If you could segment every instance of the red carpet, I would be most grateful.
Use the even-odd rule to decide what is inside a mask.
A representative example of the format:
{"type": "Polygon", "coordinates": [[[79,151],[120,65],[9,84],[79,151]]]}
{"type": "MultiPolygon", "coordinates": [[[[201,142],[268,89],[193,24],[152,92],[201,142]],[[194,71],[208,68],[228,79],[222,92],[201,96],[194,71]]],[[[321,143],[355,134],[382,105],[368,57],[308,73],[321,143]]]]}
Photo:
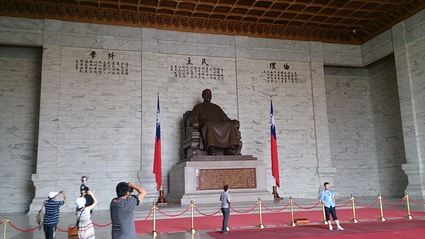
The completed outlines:
{"type": "MultiPolygon", "coordinates": [[[[190,218],[175,218],[173,219],[165,219],[157,220],[156,225],[156,230],[158,233],[169,232],[180,232],[190,230],[191,226],[190,218]]],[[[231,229],[247,227],[254,227],[259,224],[259,218],[258,214],[238,214],[232,211],[229,221],[229,226],[231,229]]],[[[197,230],[217,230],[221,227],[222,219],[221,213],[216,216],[198,216],[194,218],[194,228],[197,230]]],[[[282,213],[263,213],[263,224],[266,226],[279,226],[289,224],[291,220],[289,211],[282,213]]],[[[359,221],[359,224],[349,224],[352,225],[362,225],[366,223],[365,221],[376,220],[380,217],[379,213],[379,209],[358,209],[356,212],[356,216],[359,221]]],[[[320,223],[323,219],[322,212],[319,210],[311,211],[294,211],[294,218],[308,218],[311,223],[320,223]]],[[[148,220],[146,221],[136,221],[136,228],[137,234],[147,234],[152,232],[152,220],[148,220]]],[[[406,210],[394,210],[384,209],[384,216],[386,219],[397,218],[402,218],[406,216],[406,210]]],[[[336,211],[340,221],[345,224],[352,219],[352,211],[349,209],[341,209],[336,211]]],[[[412,217],[425,217],[425,212],[411,212],[412,217]]],[[[190,215],[188,211],[186,215],[190,215]]]]}
{"type": "Polygon", "coordinates": [[[342,231],[329,231],[326,225],[308,225],[293,227],[287,227],[264,229],[238,230],[230,231],[226,236],[218,232],[210,232],[207,234],[216,239],[243,239],[256,238],[279,239],[295,239],[304,238],[327,239],[343,239],[358,238],[367,239],[371,238],[375,239],[402,238],[400,239],[406,238],[425,239],[425,221],[421,220],[404,221],[396,220],[398,221],[374,222],[361,223],[355,224],[353,223],[344,225],[346,230],[342,231]]]}

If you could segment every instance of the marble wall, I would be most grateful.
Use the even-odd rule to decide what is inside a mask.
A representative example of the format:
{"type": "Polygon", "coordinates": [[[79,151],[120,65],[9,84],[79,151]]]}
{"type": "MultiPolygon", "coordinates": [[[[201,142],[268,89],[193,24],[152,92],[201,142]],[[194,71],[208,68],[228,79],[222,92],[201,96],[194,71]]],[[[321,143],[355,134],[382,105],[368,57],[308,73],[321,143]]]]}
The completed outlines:
{"type": "Polygon", "coordinates": [[[407,188],[408,193],[415,197],[425,197],[425,176],[423,170],[425,163],[424,151],[425,147],[425,109],[423,106],[425,93],[424,89],[425,63],[425,35],[424,31],[425,29],[424,10],[420,13],[393,27],[393,42],[394,52],[397,74],[397,80],[400,98],[400,105],[406,160],[406,164],[401,165],[408,177],[409,184],[407,188]]]}
{"type": "Polygon", "coordinates": [[[373,109],[373,117],[375,137],[375,147],[379,173],[380,191],[383,195],[402,197],[408,183],[406,174],[402,170],[401,166],[406,163],[400,110],[399,97],[394,58],[392,57],[373,67],[369,70],[370,80],[371,98],[373,109]]]}
{"type": "Polygon", "coordinates": [[[10,47],[2,46],[0,49],[0,71],[1,73],[0,82],[0,181],[2,186],[0,190],[0,202],[8,202],[1,204],[1,212],[25,211],[29,209],[29,206],[34,196],[35,189],[31,180],[31,175],[36,172],[37,160],[38,123],[39,111],[40,80],[41,68],[41,48],[10,47]],[[17,199],[11,202],[11,198],[17,199]]]}
{"type": "MultiPolygon", "coordinates": [[[[420,51],[413,51],[424,45],[423,36],[415,35],[415,40],[402,43],[401,36],[409,36],[423,26],[423,11],[368,43],[360,46],[214,35],[47,20],[34,20],[0,17],[0,37],[0,44],[43,46],[41,80],[38,147],[36,172],[26,167],[32,174],[31,179],[36,189],[31,210],[36,210],[49,191],[63,189],[69,192],[70,199],[78,196],[77,188],[81,175],[89,175],[89,186],[95,189],[100,201],[100,209],[107,209],[117,181],[135,181],[142,184],[149,192],[148,202],[157,198],[152,170],[157,95],[160,95],[164,187],[167,191],[168,170],[181,159],[182,114],[201,101],[201,91],[207,87],[213,91],[213,102],[219,104],[229,116],[240,120],[244,145],[242,153],[254,155],[265,162],[270,171],[269,133],[270,95],[273,100],[278,135],[281,181],[280,195],[285,196],[316,198],[323,181],[330,181],[340,195],[374,196],[381,190],[399,195],[403,182],[397,190],[392,190],[382,181],[395,172],[399,173],[401,163],[414,190],[423,186],[420,172],[407,173],[415,165],[423,165],[421,153],[423,132],[420,103],[424,100],[421,77],[423,68],[412,68],[423,63],[420,51]],[[406,165],[400,155],[391,160],[383,151],[383,142],[392,135],[375,122],[381,116],[388,122],[387,126],[398,123],[379,112],[386,105],[378,103],[386,99],[397,102],[390,96],[396,89],[378,88],[387,73],[394,80],[395,68],[400,95],[403,137],[406,150],[406,165]],[[379,66],[375,69],[342,68],[334,66],[362,67],[389,54],[388,45],[395,46],[395,67],[390,65],[379,66]],[[177,70],[188,69],[185,75],[177,70]],[[413,94],[409,89],[416,89],[413,94]]],[[[274,179],[268,174],[266,187],[271,189],[274,179]]],[[[24,206],[14,205],[15,211],[26,211],[24,206]]],[[[72,211],[74,205],[70,204],[63,209],[72,211]]],[[[2,161],[10,160],[10,156],[2,156],[2,161]]],[[[399,139],[385,148],[400,143],[399,139]]]]}
{"type": "Polygon", "coordinates": [[[348,196],[353,193],[358,196],[367,196],[376,195],[380,190],[378,167],[375,145],[375,131],[373,123],[373,107],[371,99],[371,89],[370,85],[369,74],[366,69],[358,69],[330,67],[325,67],[325,72],[329,127],[330,133],[330,142],[332,159],[332,163],[336,168],[337,172],[334,179],[334,188],[338,190],[339,195],[344,195],[348,196]]]}

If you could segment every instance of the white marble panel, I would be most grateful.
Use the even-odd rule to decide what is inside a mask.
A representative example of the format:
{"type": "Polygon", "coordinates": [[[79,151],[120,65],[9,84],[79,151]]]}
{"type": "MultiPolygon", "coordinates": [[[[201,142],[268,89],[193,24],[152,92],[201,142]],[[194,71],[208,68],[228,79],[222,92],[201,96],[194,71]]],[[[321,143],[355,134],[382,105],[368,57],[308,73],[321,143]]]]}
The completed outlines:
{"type": "Polygon", "coordinates": [[[391,29],[390,29],[365,43],[361,46],[361,49],[363,57],[363,65],[367,65],[372,63],[376,61],[393,53],[394,52],[393,47],[392,37],[392,33],[391,29]]]}
{"type": "Polygon", "coordinates": [[[323,43],[323,61],[325,65],[348,66],[362,66],[361,46],[352,45],[339,44],[323,43]]]}
{"type": "Polygon", "coordinates": [[[375,146],[375,137],[373,119],[373,111],[370,93],[368,70],[325,67],[325,74],[330,140],[332,163],[337,169],[334,179],[334,188],[338,188],[340,193],[347,195],[353,193],[358,196],[372,196],[377,194],[380,190],[380,186],[378,174],[378,167],[375,146]]]}
{"type": "MultiPolygon", "coordinates": [[[[245,59],[237,59],[239,112],[244,146],[242,150],[243,154],[252,154],[265,162],[267,172],[270,172],[270,100],[272,96],[276,123],[281,182],[283,193],[300,197],[316,197],[318,183],[316,171],[317,163],[314,129],[310,69],[310,63],[291,61],[275,61],[275,70],[270,69],[272,61],[245,59]],[[276,71],[283,72],[297,72],[298,83],[283,80],[279,75],[276,80],[267,79],[267,71],[276,71]],[[301,187],[300,181],[296,182],[297,175],[306,175],[301,187]],[[283,69],[285,64],[291,67],[287,70],[283,69]]],[[[269,190],[274,184],[274,179],[267,173],[267,180],[269,190]]]]}
{"type": "Polygon", "coordinates": [[[43,20],[33,19],[25,19],[21,18],[9,17],[0,16],[0,43],[3,44],[17,45],[34,46],[41,46],[43,41],[43,20]]]}

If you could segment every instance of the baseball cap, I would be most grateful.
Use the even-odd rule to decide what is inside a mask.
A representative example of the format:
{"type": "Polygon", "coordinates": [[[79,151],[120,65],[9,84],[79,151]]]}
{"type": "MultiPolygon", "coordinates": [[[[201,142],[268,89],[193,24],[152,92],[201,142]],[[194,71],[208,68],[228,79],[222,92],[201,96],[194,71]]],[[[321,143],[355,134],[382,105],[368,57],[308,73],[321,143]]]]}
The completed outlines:
{"type": "Polygon", "coordinates": [[[53,191],[48,194],[48,198],[51,199],[55,197],[58,193],[58,192],[53,191]]]}
{"type": "Polygon", "coordinates": [[[85,191],[85,192],[89,191],[89,187],[88,187],[84,185],[82,185],[80,189],[80,191],[85,191]]]}

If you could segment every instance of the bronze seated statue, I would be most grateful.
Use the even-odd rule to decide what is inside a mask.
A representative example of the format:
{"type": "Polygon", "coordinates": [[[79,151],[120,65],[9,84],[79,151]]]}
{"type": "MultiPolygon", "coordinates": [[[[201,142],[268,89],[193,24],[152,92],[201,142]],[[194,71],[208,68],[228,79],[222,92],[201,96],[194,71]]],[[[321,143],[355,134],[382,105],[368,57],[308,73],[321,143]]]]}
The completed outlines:
{"type": "Polygon", "coordinates": [[[202,155],[240,155],[242,146],[241,135],[239,129],[240,124],[238,120],[231,120],[218,105],[211,103],[212,94],[210,90],[206,89],[202,93],[203,102],[195,105],[192,111],[187,111],[183,116],[183,122],[185,126],[185,138],[183,144],[184,158],[189,159],[195,156],[202,155]]]}

